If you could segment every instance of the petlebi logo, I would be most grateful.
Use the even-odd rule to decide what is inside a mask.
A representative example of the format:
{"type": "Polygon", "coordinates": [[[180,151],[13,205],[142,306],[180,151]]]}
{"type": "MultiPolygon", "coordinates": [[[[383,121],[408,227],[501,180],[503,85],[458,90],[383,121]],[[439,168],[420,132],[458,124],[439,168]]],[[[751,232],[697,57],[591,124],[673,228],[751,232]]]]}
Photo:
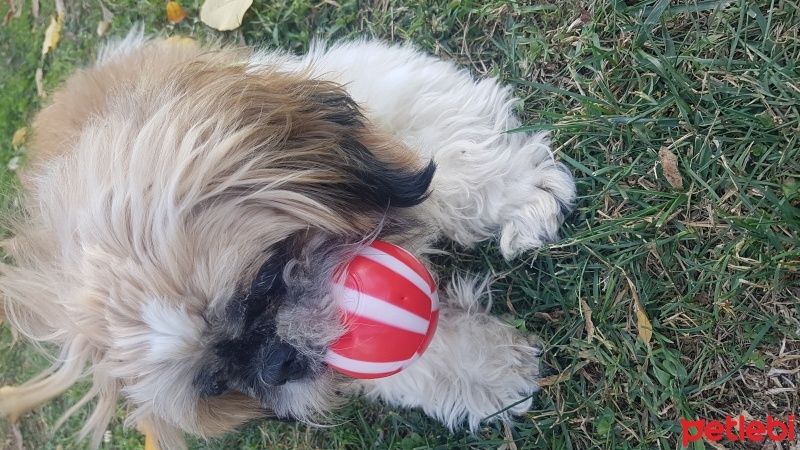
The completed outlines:
{"type": "Polygon", "coordinates": [[[734,442],[752,441],[757,442],[766,440],[794,442],[795,438],[795,415],[790,415],[784,420],[768,415],[765,421],[747,420],[741,415],[737,417],[726,416],[725,421],[709,420],[703,418],[696,420],[679,419],[682,430],[682,444],[685,448],[691,443],[704,438],[709,441],[716,442],[723,440],[734,442]]]}

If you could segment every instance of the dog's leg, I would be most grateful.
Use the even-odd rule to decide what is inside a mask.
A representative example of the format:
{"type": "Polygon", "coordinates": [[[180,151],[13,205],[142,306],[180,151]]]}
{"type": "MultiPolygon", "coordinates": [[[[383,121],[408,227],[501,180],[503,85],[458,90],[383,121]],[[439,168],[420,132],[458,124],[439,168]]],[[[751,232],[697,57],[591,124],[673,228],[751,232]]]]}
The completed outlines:
{"type": "Polygon", "coordinates": [[[426,414],[439,420],[451,429],[461,428],[465,423],[475,432],[482,420],[508,420],[510,416],[525,413],[532,404],[531,395],[538,389],[539,357],[542,347],[536,338],[526,337],[517,330],[501,320],[488,314],[488,304],[480,302],[486,291],[486,285],[476,280],[463,280],[455,279],[447,291],[440,315],[440,323],[430,347],[413,365],[397,374],[383,379],[363,381],[365,393],[371,397],[378,397],[391,404],[406,407],[421,407],[426,414]]]}
{"type": "Polygon", "coordinates": [[[475,80],[467,71],[408,47],[392,47],[377,43],[357,42],[332,47],[329,51],[312,52],[308,63],[319,76],[342,83],[358,103],[362,104],[369,119],[381,128],[398,136],[407,144],[418,151],[423,160],[433,159],[437,164],[432,196],[423,206],[422,216],[433,219],[436,226],[449,237],[467,246],[494,236],[498,238],[504,257],[509,258],[555,239],[565,211],[571,206],[575,195],[575,185],[567,169],[553,159],[546,134],[525,132],[505,133],[519,127],[520,123],[514,113],[515,100],[509,88],[503,87],[494,79],[475,80]]]}

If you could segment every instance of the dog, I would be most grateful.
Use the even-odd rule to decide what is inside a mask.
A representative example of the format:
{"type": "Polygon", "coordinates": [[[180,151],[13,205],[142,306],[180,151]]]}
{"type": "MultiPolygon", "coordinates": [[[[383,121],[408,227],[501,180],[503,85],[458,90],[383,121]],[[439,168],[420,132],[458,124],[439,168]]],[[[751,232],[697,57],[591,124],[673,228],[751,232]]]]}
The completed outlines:
{"type": "Polygon", "coordinates": [[[546,133],[506,132],[521,127],[511,89],[491,78],[476,79],[468,71],[408,46],[365,40],[313,45],[306,56],[245,48],[206,47],[188,40],[150,39],[136,30],[100,50],[96,65],[73,74],[36,118],[27,167],[22,174],[21,210],[3,247],[9,258],[0,268],[0,292],[9,324],[42,348],[59,348],[53,367],[28,383],[0,390],[0,414],[14,418],[61,394],[79,379],[90,378],[93,387],[66,415],[93,401],[95,406],[80,435],[96,449],[121,397],[129,409],[126,424],[145,429],[161,449],[186,449],[185,433],[206,437],[229,432],[248,421],[268,417],[321,424],[346,399],[359,394],[400,407],[417,408],[454,430],[465,426],[474,431],[484,419],[507,420],[530,409],[537,384],[541,343],[489,313],[486,278],[461,276],[440,283],[440,323],[427,352],[403,372],[382,379],[358,380],[345,377],[323,364],[326,348],[344,332],[330,280],[361,248],[378,239],[399,245],[425,262],[443,238],[467,247],[494,238],[507,260],[553,241],[575,198],[575,184],[569,170],[553,158],[546,133]]]}

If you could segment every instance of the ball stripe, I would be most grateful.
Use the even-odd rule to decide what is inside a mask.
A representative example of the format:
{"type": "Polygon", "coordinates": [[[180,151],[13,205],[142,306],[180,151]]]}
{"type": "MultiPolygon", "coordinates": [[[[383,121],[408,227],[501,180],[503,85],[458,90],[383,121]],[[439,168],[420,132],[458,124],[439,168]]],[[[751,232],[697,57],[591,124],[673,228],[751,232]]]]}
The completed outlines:
{"type": "Polygon", "coordinates": [[[428,295],[435,291],[435,287],[405,263],[393,256],[378,249],[370,247],[363,250],[360,255],[377,263],[398,274],[416,286],[419,290],[428,295]]]}
{"type": "Polygon", "coordinates": [[[375,241],[369,248],[378,250],[394,257],[402,263],[407,266],[425,280],[426,284],[430,286],[431,291],[436,291],[437,287],[435,282],[431,275],[431,272],[412,254],[404,248],[385,242],[379,241],[375,241]]]}
{"type": "Polygon", "coordinates": [[[392,304],[382,299],[345,287],[342,292],[342,296],[340,302],[340,306],[352,315],[363,317],[374,321],[405,330],[420,334],[426,334],[429,327],[429,320],[400,307],[392,304]]]}
{"type": "Polygon", "coordinates": [[[344,281],[344,286],[375,298],[380,298],[389,303],[409,311],[420,317],[427,319],[431,314],[430,306],[431,300],[427,302],[413,299],[431,299],[431,292],[420,291],[417,286],[403,276],[382,265],[362,256],[357,256],[349,265],[350,276],[344,281]]]}
{"type": "Polygon", "coordinates": [[[386,376],[400,371],[407,361],[379,362],[371,362],[352,359],[339,354],[329,349],[325,359],[327,363],[337,367],[339,369],[347,372],[351,375],[355,374],[360,378],[374,378],[386,376]]]}
{"type": "Polygon", "coordinates": [[[354,316],[345,318],[346,322],[359,332],[346,334],[340,338],[333,350],[345,357],[372,362],[380,362],[403,361],[411,357],[425,340],[425,336],[420,334],[385,325],[363,317],[354,316]]]}
{"type": "Polygon", "coordinates": [[[438,292],[434,291],[431,295],[430,297],[432,302],[431,307],[431,312],[435,312],[439,310],[439,299],[438,292]]]}

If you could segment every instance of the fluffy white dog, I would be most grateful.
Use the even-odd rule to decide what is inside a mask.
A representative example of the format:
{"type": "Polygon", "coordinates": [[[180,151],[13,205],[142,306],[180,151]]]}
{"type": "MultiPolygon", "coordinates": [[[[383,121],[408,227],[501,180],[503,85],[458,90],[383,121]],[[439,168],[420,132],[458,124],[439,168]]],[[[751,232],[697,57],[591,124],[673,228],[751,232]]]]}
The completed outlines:
{"type": "Polygon", "coordinates": [[[138,31],[104,49],[96,66],[75,73],[36,119],[31,161],[24,175],[23,211],[5,248],[14,262],[0,266],[0,290],[9,322],[31,340],[61,349],[54,365],[35,380],[0,392],[0,414],[17,416],[58,395],[84,376],[93,380],[92,389],[68,414],[92,400],[95,407],[82,432],[96,448],[121,396],[128,405],[128,423],[148,429],[163,449],[185,449],[184,432],[205,437],[227,432],[250,420],[266,416],[318,422],[347,396],[360,393],[403,407],[418,407],[451,428],[476,428],[485,417],[503,421],[528,409],[537,386],[539,345],[487,312],[485,283],[459,278],[443,287],[440,326],[427,352],[412,367],[385,379],[352,381],[323,364],[326,347],[343,332],[329,283],[334,272],[372,239],[398,244],[423,259],[443,236],[467,246],[496,237],[506,259],[552,240],[576,193],[570,172],[552,158],[546,134],[504,133],[520,126],[511,91],[493,79],[476,80],[466,71],[409,47],[365,41],[315,46],[306,57],[246,49],[206,48],[184,41],[147,40],[138,31]]]}

